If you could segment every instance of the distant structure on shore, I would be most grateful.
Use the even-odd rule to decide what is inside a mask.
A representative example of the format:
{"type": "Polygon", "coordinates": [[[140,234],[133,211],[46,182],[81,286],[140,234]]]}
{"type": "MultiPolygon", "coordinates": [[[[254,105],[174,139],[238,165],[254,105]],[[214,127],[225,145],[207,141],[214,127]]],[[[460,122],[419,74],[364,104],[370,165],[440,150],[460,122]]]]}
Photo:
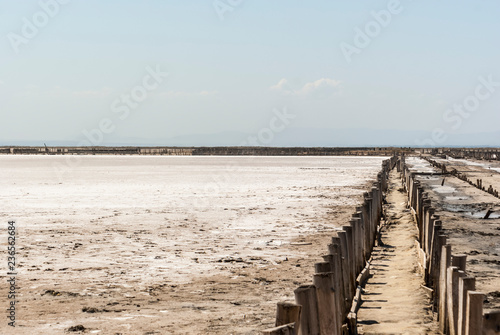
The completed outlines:
{"type": "Polygon", "coordinates": [[[67,147],[63,146],[51,147],[45,145],[40,147],[28,146],[6,146],[0,147],[0,154],[47,155],[156,155],[211,156],[376,156],[411,155],[423,155],[427,154],[460,158],[472,158],[490,160],[500,160],[500,148],[434,148],[368,147],[106,147],[102,146],[94,147],[67,147]]]}
{"type": "Polygon", "coordinates": [[[228,156],[333,156],[345,155],[364,156],[391,156],[397,153],[406,153],[411,154],[414,150],[407,148],[378,147],[368,148],[345,148],[323,147],[49,147],[45,146],[41,147],[26,147],[16,146],[14,147],[0,147],[0,154],[59,155],[176,155],[199,156],[213,155],[228,156]]]}

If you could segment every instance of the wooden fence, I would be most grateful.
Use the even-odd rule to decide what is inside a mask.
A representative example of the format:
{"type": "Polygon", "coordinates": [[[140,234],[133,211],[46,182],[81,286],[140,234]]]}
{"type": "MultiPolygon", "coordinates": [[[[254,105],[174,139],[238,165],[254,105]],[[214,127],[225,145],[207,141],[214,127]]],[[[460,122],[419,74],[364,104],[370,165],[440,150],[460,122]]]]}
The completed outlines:
{"type": "Polygon", "coordinates": [[[434,307],[438,314],[440,329],[444,334],[461,335],[500,334],[500,310],[483,314],[483,303],[486,295],[475,290],[476,279],[467,272],[466,263],[466,255],[453,255],[451,245],[447,242],[447,238],[442,229],[442,223],[424,189],[406,165],[403,157],[398,163],[398,169],[402,171],[402,182],[408,194],[408,204],[415,216],[418,228],[418,238],[419,262],[424,274],[425,283],[432,293],[434,307]]]}
{"type": "Polygon", "coordinates": [[[384,161],[382,165],[382,170],[378,175],[370,190],[364,194],[364,200],[356,209],[350,220],[336,232],[328,246],[328,253],[322,256],[323,262],[315,263],[315,273],[310,284],[298,287],[294,292],[295,298],[295,303],[277,303],[276,327],[261,332],[266,335],[296,335],[357,334],[357,312],[360,304],[361,286],[368,279],[371,253],[375,244],[382,212],[383,193],[387,191],[388,185],[388,174],[395,167],[397,160],[396,156],[384,161]]]}

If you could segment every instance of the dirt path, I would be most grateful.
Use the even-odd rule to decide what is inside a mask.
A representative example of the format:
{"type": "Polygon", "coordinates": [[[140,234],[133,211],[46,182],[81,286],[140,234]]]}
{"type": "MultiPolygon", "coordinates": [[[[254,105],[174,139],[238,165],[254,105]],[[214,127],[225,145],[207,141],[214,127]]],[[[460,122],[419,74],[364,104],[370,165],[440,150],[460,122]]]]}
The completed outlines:
{"type": "Polygon", "coordinates": [[[362,304],[358,314],[358,325],[360,333],[369,334],[439,334],[436,323],[433,321],[428,298],[420,285],[424,284],[419,273],[415,245],[417,230],[410,210],[406,208],[407,198],[400,185],[399,173],[392,171],[390,178],[390,190],[387,196],[387,203],[386,208],[387,220],[382,229],[382,238],[383,245],[375,247],[373,254],[373,260],[370,272],[372,276],[367,283],[362,296],[362,304]]]}

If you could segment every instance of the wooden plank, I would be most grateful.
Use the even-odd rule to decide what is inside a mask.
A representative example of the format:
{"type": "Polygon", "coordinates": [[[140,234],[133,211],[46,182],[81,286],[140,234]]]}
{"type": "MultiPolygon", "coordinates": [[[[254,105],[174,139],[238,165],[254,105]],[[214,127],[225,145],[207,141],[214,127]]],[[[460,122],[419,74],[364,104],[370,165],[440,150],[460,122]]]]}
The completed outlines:
{"type": "Polygon", "coordinates": [[[475,290],[475,278],[471,277],[463,277],[459,278],[458,301],[458,311],[457,334],[460,335],[465,335],[466,306],[466,302],[467,292],[475,290]]]}
{"type": "Polygon", "coordinates": [[[333,280],[333,286],[336,293],[335,305],[337,325],[341,324],[343,320],[344,296],[342,278],[343,280],[341,269],[341,265],[340,257],[337,252],[338,248],[332,248],[335,253],[331,255],[327,255],[324,259],[329,261],[331,264],[333,275],[334,273],[333,280]]]}
{"type": "Polygon", "coordinates": [[[447,308],[448,326],[448,330],[447,334],[452,335],[457,335],[458,311],[458,282],[460,276],[465,276],[464,272],[459,270],[458,267],[450,266],[447,270],[447,308]]]}
{"type": "Polygon", "coordinates": [[[349,309],[350,303],[353,297],[354,292],[353,288],[353,284],[351,280],[351,270],[349,252],[349,248],[347,242],[347,237],[345,231],[336,232],[340,238],[340,244],[342,259],[342,268],[344,279],[344,284],[346,289],[344,298],[345,302],[346,311],[349,309]]]}
{"type": "Polygon", "coordinates": [[[460,270],[465,272],[466,270],[466,265],[467,255],[463,254],[459,255],[453,255],[452,257],[452,261],[451,265],[457,267],[459,271],[460,270]]]}
{"type": "Polygon", "coordinates": [[[316,286],[316,292],[318,307],[318,317],[320,332],[321,335],[339,335],[341,325],[337,325],[336,310],[336,303],[335,301],[336,297],[333,285],[333,278],[334,274],[331,272],[329,273],[324,273],[314,274],[313,279],[314,286],[316,286]]]}
{"type": "Polygon", "coordinates": [[[323,273],[332,272],[331,264],[328,262],[320,262],[315,264],[315,273],[323,273]]]}
{"type": "Polygon", "coordinates": [[[472,291],[467,292],[466,306],[465,335],[482,335],[483,331],[483,305],[485,296],[483,293],[472,291]]]}
{"type": "Polygon", "coordinates": [[[442,333],[446,333],[447,327],[447,270],[451,262],[451,245],[443,245],[441,252],[440,272],[439,281],[439,318],[440,330],[442,333]]]}
{"type": "Polygon", "coordinates": [[[302,307],[303,306],[292,303],[284,302],[279,302],[277,305],[276,321],[275,326],[277,327],[290,324],[294,324],[298,325],[300,321],[300,318],[302,307]]]}
{"type": "Polygon", "coordinates": [[[302,306],[302,308],[298,331],[299,335],[320,335],[319,326],[318,313],[318,309],[316,291],[316,287],[313,285],[308,285],[306,286],[301,286],[294,291],[296,303],[302,306]]]}
{"type": "Polygon", "coordinates": [[[357,335],[357,317],[356,313],[354,313],[350,312],[347,318],[347,323],[348,327],[349,335],[357,335]]]}

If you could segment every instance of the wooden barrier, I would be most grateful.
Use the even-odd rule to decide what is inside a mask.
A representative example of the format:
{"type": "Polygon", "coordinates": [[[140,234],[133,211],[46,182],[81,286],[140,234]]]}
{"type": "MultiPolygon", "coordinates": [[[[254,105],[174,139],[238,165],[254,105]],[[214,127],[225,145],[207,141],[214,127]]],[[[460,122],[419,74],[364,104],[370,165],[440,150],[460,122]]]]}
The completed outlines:
{"type": "MultiPolygon", "coordinates": [[[[404,163],[404,158],[400,158],[401,182],[408,195],[408,205],[414,215],[418,231],[418,247],[419,263],[423,269],[425,282],[432,293],[433,310],[437,311],[440,331],[445,334],[461,335],[500,334],[500,311],[495,311],[483,314],[483,302],[486,294],[475,292],[476,279],[467,274],[467,255],[452,255],[452,246],[447,243],[447,238],[442,229],[443,225],[442,218],[436,212],[428,195],[416,178],[416,173],[412,172],[404,163]]],[[[442,166],[442,171],[446,173],[446,167],[442,166]]]]}
{"type": "Polygon", "coordinates": [[[335,307],[336,309],[336,293],[333,286],[334,275],[331,271],[327,273],[314,274],[313,282],[316,287],[317,291],[318,315],[319,326],[321,335],[338,335],[341,325],[337,324],[336,312],[335,307]]]}
{"type": "Polygon", "coordinates": [[[275,326],[277,327],[285,325],[294,324],[299,324],[302,307],[296,304],[284,302],[281,302],[277,304],[276,322],[275,326]]]}
{"type": "Polygon", "coordinates": [[[483,293],[471,291],[467,293],[466,306],[466,314],[465,316],[466,320],[465,331],[465,335],[481,335],[483,332],[483,304],[485,296],[483,293]]]}
{"type": "Polygon", "coordinates": [[[315,273],[313,277],[313,285],[307,285],[301,286],[294,291],[295,299],[295,304],[279,303],[277,308],[276,327],[262,331],[265,335],[290,334],[310,335],[323,334],[357,334],[357,313],[361,300],[361,289],[369,275],[369,262],[376,238],[376,234],[382,215],[383,194],[388,188],[388,174],[396,165],[398,159],[394,156],[382,163],[382,170],[378,175],[369,192],[365,192],[363,196],[363,203],[357,207],[350,221],[341,227],[332,238],[332,243],[327,245],[329,254],[322,256],[323,261],[315,264],[315,273]]]}
{"type": "Polygon", "coordinates": [[[465,329],[466,323],[465,325],[466,313],[466,303],[467,291],[475,291],[475,278],[471,277],[463,277],[459,278],[458,301],[458,318],[457,335],[465,335],[465,329]]]}
{"type": "Polygon", "coordinates": [[[313,285],[309,285],[307,286],[302,286],[298,288],[294,291],[296,303],[302,307],[302,310],[298,330],[298,334],[303,335],[320,335],[319,326],[319,319],[317,299],[316,292],[316,287],[313,285]]]}

